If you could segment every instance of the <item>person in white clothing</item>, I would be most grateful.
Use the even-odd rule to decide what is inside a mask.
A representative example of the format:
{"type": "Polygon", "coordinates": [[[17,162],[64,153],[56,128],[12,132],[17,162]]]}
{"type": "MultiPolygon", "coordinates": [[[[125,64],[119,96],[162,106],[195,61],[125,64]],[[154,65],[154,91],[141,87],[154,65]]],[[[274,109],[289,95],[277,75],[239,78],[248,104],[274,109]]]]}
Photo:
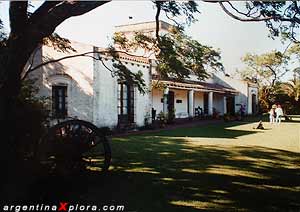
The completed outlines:
{"type": "Polygon", "coordinates": [[[275,110],[276,115],[276,119],[275,122],[279,124],[281,123],[281,116],[283,116],[283,111],[281,105],[277,105],[277,108],[275,110]]]}
{"type": "Polygon", "coordinates": [[[271,108],[269,112],[269,116],[270,124],[273,124],[275,121],[275,116],[274,118],[275,114],[275,109],[273,108],[271,108]]]}

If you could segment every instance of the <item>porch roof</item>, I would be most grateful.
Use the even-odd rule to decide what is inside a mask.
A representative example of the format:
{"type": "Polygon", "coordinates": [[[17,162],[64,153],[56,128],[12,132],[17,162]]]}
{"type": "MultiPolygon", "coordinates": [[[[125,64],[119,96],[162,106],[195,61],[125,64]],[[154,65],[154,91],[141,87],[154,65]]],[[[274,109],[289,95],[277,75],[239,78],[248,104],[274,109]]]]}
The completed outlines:
{"type": "Polygon", "coordinates": [[[170,80],[158,80],[152,79],[152,82],[157,83],[161,83],[165,85],[170,88],[178,89],[191,90],[191,89],[197,91],[208,92],[212,91],[218,93],[228,94],[233,95],[237,95],[238,93],[238,91],[233,88],[224,86],[219,84],[202,82],[196,81],[186,80],[183,82],[178,82],[170,80]]]}

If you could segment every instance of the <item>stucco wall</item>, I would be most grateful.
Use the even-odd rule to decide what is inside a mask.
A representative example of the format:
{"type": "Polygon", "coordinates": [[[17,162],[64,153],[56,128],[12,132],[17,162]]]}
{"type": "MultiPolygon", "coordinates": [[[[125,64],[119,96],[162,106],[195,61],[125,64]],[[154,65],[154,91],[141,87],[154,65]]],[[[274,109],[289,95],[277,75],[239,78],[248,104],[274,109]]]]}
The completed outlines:
{"type": "Polygon", "coordinates": [[[140,93],[138,90],[138,88],[135,88],[136,100],[136,107],[135,105],[136,113],[135,111],[136,116],[135,118],[137,126],[143,126],[145,123],[144,119],[147,117],[151,116],[151,112],[152,106],[151,97],[150,84],[151,82],[149,70],[149,66],[147,65],[144,67],[138,67],[137,68],[136,63],[131,71],[135,72],[139,70],[143,72],[143,79],[144,79],[147,86],[148,86],[145,91],[145,94],[140,93]]]}
{"type": "MultiPolygon", "coordinates": [[[[118,124],[118,116],[117,81],[117,77],[112,77],[111,73],[101,62],[90,57],[76,57],[45,65],[37,71],[32,73],[30,76],[38,79],[36,84],[39,88],[39,96],[52,97],[52,85],[63,85],[67,86],[67,104],[68,116],[75,117],[91,122],[99,127],[103,126],[114,127],[118,124]]],[[[152,103],[149,94],[150,75],[149,70],[149,64],[142,63],[123,60],[128,69],[133,72],[142,71],[146,86],[146,92],[143,96],[135,87],[135,98],[134,102],[135,110],[134,122],[139,126],[143,125],[146,114],[151,112],[152,103]]],[[[74,54],[78,54],[95,50],[93,46],[76,42],[72,42],[72,46],[77,52],[68,53],[58,52],[51,47],[43,46],[40,51],[36,54],[34,59],[35,65],[47,60],[60,58],[74,54]]],[[[113,63],[111,58],[107,58],[103,61],[109,69],[113,69],[113,63]]]]}
{"type": "MultiPolygon", "coordinates": [[[[183,118],[188,117],[188,90],[172,89],[170,89],[170,91],[174,91],[175,96],[174,97],[175,114],[177,118],[183,118]],[[182,103],[176,103],[176,100],[182,100],[182,103]]],[[[162,104],[161,100],[163,97],[163,91],[158,89],[153,89],[152,94],[152,100],[153,106],[156,111],[156,115],[157,114],[163,111],[163,102],[162,104]]],[[[203,92],[195,91],[194,94],[194,103],[193,110],[194,108],[200,106],[203,110],[204,108],[204,94],[203,92]]]]}
{"type": "Polygon", "coordinates": [[[175,112],[176,118],[183,118],[188,117],[188,90],[170,89],[170,91],[174,91],[174,102],[175,112]],[[176,100],[181,100],[181,103],[177,103],[176,100]]]}
{"type": "MultiPolygon", "coordinates": [[[[29,76],[38,79],[36,83],[39,88],[38,96],[52,97],[52,85],[67,85],[67,115],[71,117],[75,117],[88,121],[93,121],[93,59],[88,57],[75,57],[73,58],[65,59],[58,62],[47,64],[29,76]]],[[[92,46],[76,42],[72,42],[72,46],[77,52],[61,52],[47,46],[42,46],[40,52],[36,55],[35,64],[36,65],[49,60],[58,59],[64,57],[85,52],[92,51],[92,46]]],[[[51,102],[50,104],[50,110],[51,108],[51,102]]]]}
{"type": "Polygon", "coordinates": [[[221,115],[225,114],[224,113],[224,95],[216,93],[214,93],[213,96],[213,106],[220,114],[221,115]]]}
{"type": "MultiPolygon", "coordinates": [[[[116,126],[118,122],[117,97],[117,78],[111,76],[110,72],[98,61],[94,61],[94,83],[93,87],[95,92],[94,97],[94,103],[93,107],[94,113],[94,123],[99,127],[103,127],[105,126],[112,127],[116,126]]],[[[112,68],[112,64],[111,60],[107,61],[104,61],[108,67],[112,68]]]]}
{"type": "MultiPolygon", "coordinates": [[[[187,102],[188,98],[187,96],[188,94],[188,90],[170,89],[168,90],[174,92],[174,105],[176,118],[184,118],[188,116],[187,102]],[[183,102],[179,103],[176,103],[176,100],[180,100],[183,102]]],[[[152,101],[153,107],[156,111],[156,114],[158,114],[163,111],[163,104],[161,101],[161,100],[163,97],[163,91],[158,89],[153,89],[152,94],[152,101]]]]}
{"type": "Polygon", "coordinates": [[[249,86],[248,91],[248,97],[249,95],[248,102],[248,114],[253,114],[253,112],[257,112],[257,108],[258,109],[257,106],[256,107],[256,108],[252,108],[252,95],[254,94],[256,98],[255,97],[255,101],[256,105],[258,104],[258,88],[256,87],[249,86]]]}
{"type": "Polygon", "coordinates": [[[152,106],[156,111],[156,116],[161,112],[163,111],[163,102],[162,104],[161,100],[163,97],[163,91],[158,89],[153,89],[152,92],[152,106]]]}
{"type": "Polygon", "coordinates": [[[224,73],[220,73],[218,74],[214,74],[212,78],[215,82],[228,87],[231,87],[239,91],[238,95],[235,96],[235,111],[239,113],[240,108],[240,104],[245,105],[246,109],[247,114],[252,114],[252,102],[251,97],[252,99],[252,93],[255,93],[257,97],[257,101],[255,102],[258,102],[258,89],[256,85],[251,86],[250,87],[249,82],[222,75],[224,73]]]}
{"type": "Polygon", "coordinates": [[[204,110],[204,94],[203,92],[199,92],[195,91],[194,94],[194,106],[195,108],[199,106],[204,110]]]}
{"type": "MultiPolygon", "coordinates": [[[[117,77],[113,77],[107,67],[111,70],[113,70],[113,62],[111,58],[106,58],[102,60],[104,61],[105,66],[99,61],[94,62],[94,82],[95,99],[93,109],[94,107],[94,123],[98,126],[102,126],[115,127],[118,123],[118,99],[117,94],[118,90],[117,85],[117,77]]],[[[138,91],[136,86],[134,92],[134,120],[138,127],[144,125],[144,119],[147,114],[151,115],[151,100],[149,94],[148,87],[144,95],[138,91]]],[[[129,61],[123,60],[123,64],[130,70],[134,73],[141,71],[143,74],[143,78],[145,81],[146,85],[150,85],[149,65],[136,62],[129,61]]]]}

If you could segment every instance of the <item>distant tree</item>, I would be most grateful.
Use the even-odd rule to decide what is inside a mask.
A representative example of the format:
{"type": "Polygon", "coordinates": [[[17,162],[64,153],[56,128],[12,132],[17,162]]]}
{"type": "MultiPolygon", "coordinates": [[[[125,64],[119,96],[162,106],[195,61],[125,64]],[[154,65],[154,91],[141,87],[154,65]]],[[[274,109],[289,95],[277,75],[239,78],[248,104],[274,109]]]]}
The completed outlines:
{"type": "Polygon", "coordinates": [[[289,71],[288,66],[290,56],[275,50],[270,52],[259,55],[247,53],[241,60],[246,64],[246,69],[237,71],[244,79],[248,78],[249,79],[255,78],[260,86],[274,87],[277,82],[289,71]]]}
{"type": "Polygon", "coordinates": [[[282,83],[281,86],[282,91],[297,102],[299,102],[300,100],[300,78],[298,77],[294,77],[294,79],[282,83]]]}
{"type": "Polygon", "coordinates": [[[244,79],[251,80],[255,80],[259,87],[259,100],[261,109],[266,110],[273,104],[276,98],[276,95],[280,86],[280,81],[285,74],[289,72],[288,65],[290,57],[288,54],[283,53],[274,50],[270,52],[259,55],[247,53],[241,60],[246,64],[246,68],[242,70],[238,70],[237,73],[244,79]]]}
{"type": "MultiPolygon", "coordinates": [[[[280,36],[283,41],[287,41],[288,40],[298,44],[300,41],[299,27],[300,27],[300,1],[219,1],[203,0],[206,2],[219,4],[223,11],[228,15],[233,18],[242,22],[265,22],[268,29],[269,29],[271,38],[278,37],[280,36]]],[[[270,66],[266,72],[260,73],[262,72],[254,73],[258,71],[252,69],[244,70],[243,77],[250,77],[257,76],[258,80],[258,83],[269,81],[269,85],[262,85],[260,91],[260,95],[265,103],[274,98],[269,95],[276,91],[278,87],[278,80],[281,74],[276,72],[276,68],[275,70],[270,66]],[[267,76],[268,80],[264,80],[267,76]],[[270,75],[273,78],[269,78],[270,75]],[[269,86],[273,84],[273,87],[269,86]]],[[[277,53],[276,60],[279,61],[284,57],[277,53]]],[[[300,48],[296,47],[293,49],[294,53],[299,52],[300,48]]],[[[252,59],[256,58],[248,59],[248,65],[252,59]]],[[[275,65],[278,62],[274,61],[275,65]]]]}
{"type": "Polygon", "coordinates": [[[278,102],[282,104],[284,109],[285,113],[290,114],[300,114],[300,80],[299,75],[295,74],[294,73],[294,78],[285,82],[283,82],[279,83],[278,89],[277,89],[275,102],[278,102]]]}

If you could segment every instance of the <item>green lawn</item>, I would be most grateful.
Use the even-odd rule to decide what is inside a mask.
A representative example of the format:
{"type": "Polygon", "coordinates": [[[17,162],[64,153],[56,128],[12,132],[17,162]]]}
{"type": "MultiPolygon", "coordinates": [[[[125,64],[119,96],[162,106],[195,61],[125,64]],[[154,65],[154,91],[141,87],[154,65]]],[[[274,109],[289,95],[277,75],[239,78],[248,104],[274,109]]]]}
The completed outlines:
{"type": "Polygon", "coordinates": [[[221,124],[184,128],[156,133],[147,133],[143,135],[118,138],[114,138],[112,142],[113,157],[112,166],[108,174],[102,174],[96,173],[71,179],[60,179],[55,183],[51,184],[40,181],[41,186],[48,186],[48,191],[54,186],[59,189],[50,194],[46,192],[40,195],[44,199],[61,201],[61,197],[69,200],[101,205],[106,204],[112,204],[125,205],[125,211],[153,212],[196,211],[200,209],[215,211],[300,211],[300,122],[283,123],[279,126],[264,123],[266,130],[253,130],[253,123],[239,123],[235,122],[221,124]]]}

